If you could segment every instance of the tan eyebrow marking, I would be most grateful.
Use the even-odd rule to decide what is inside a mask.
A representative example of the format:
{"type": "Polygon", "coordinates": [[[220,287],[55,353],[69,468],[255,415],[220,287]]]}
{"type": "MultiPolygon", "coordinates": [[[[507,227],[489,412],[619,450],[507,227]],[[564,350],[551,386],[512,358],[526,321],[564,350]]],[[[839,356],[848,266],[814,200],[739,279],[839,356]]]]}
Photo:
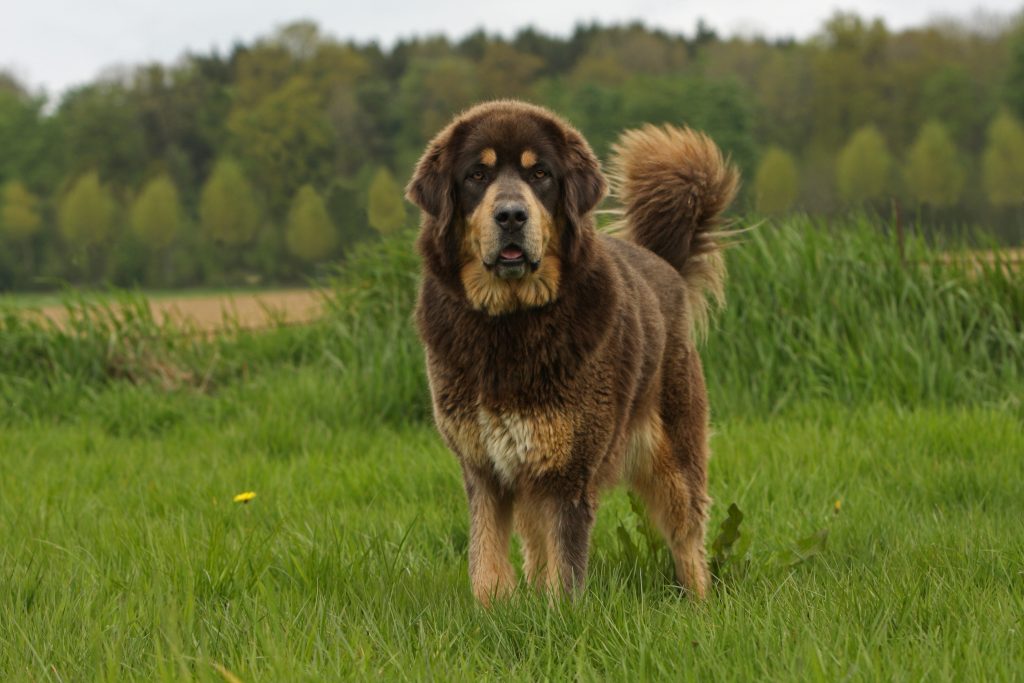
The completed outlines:
{"type": "Polygon", "coordinates": [[[492,148],[485,148],[481,153],[481,162],[488,166],[495,166],[497,159],[496,151],[492,148]]]}
{"type": "Polygon", "coordinates": [[[527,149],[522,152],[521,159],[521,165],[525,168],[531,167],[537,163],[537,157],[535,153],[531,150],[527,149]]]}

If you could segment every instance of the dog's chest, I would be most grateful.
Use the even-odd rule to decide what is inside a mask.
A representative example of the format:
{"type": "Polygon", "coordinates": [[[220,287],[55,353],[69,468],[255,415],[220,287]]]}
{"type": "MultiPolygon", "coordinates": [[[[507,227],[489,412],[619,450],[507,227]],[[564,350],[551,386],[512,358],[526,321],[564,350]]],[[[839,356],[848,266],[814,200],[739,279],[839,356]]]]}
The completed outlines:
{"type": "Polygon", "coordinates": [[[461,418],[440,418],[440,425],[459,455],[479,466],[490,465],[502,480],[510,484],[522,476],[538,475],[557,468],[569,460],[573,436],[572,422],[565,415],[555,411],[527,413],[478,407],[473,415],[466,415],[461,418]]]}

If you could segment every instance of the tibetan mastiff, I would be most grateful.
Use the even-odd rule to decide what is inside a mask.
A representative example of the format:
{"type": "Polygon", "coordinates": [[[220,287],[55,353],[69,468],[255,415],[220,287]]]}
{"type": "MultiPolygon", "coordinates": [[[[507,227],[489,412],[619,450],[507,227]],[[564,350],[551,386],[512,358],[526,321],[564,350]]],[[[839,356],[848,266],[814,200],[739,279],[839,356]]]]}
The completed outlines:
{"type": "Polygon", "coordinates": [[[508,553],[512,529],[521,537],[526,581],[545,590],[575,594],[586,575],[590,535],[601,491],[622,480],[639,495],[669,545],[679,582],[693,596],[704,597],[710,583],[703,541],[707,517],[708,401],[696,340],[706,319],[709,298],[721,299],[724,274],[719,216],[735,195],[739,176],[708,137],[688,129],[649,126],[624,133],[614,147],[609,176],[622,213],[617,237],[596,231],[593,213],[609,187],[593,151],[579,132],[547,109],[511,100],[481,104],[459,115],[429,143],[408,186],[407,197],[423,211],[417,246],[424,264],[415,320],[423,342],[437,428],[461,464],[470,514],[469,569],[473,594],[485,605],[511,591],[518,581],[508,553]]]}

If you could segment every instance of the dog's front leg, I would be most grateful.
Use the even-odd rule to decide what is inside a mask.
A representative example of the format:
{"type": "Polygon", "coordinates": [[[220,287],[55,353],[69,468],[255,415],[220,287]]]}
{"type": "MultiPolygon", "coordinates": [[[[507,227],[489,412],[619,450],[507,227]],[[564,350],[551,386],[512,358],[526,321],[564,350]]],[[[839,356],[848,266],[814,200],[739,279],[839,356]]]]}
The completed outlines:
{"type": "Polygon", "coordinates": [[[503,597],[512,591],[516,583],[515,572],[508,556],[512,519],[512,495],[501,487],[492,477],[483,476],[466,468],[465,481],[470,515],[469,570],[472,589],[475,596],[484,606],[490,605],[493,599],[503,597]]]}
{"type": "Polygon", "coordinates": [[[557,563],[558,577],[565,593],[573,595],[579,592],[583,587],[588,567],[590,536],[595,519],[596,501],[593,496],[583,494],[577,497],[554,499],[552,507],[555,513],[553,521],[552,537],[554,542],[554,559],[557,563]]]}

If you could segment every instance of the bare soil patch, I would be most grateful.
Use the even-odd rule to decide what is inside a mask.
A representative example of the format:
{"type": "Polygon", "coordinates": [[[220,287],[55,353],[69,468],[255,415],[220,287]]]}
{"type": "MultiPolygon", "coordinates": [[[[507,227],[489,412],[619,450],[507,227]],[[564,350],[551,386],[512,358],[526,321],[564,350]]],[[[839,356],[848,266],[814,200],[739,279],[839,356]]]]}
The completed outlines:
{"type": "MultiPolygon", "coordinates": [[[[217,294],[192,296],[184,295],[178,298],[149,299],[148,303],[155,319],[162,323],[167,321],[202,332],[211,332],[236,326],[243,329],[262,329],[282,324],[291,325],[308,323],[320,317],[323,311],[323,296],[318,290],[304,289],[245,293],[217,294]]],[[[60,306],[48,306],[38,310],[42,315],[59,323],[66,318],[66,310],[60,306]]]]}

